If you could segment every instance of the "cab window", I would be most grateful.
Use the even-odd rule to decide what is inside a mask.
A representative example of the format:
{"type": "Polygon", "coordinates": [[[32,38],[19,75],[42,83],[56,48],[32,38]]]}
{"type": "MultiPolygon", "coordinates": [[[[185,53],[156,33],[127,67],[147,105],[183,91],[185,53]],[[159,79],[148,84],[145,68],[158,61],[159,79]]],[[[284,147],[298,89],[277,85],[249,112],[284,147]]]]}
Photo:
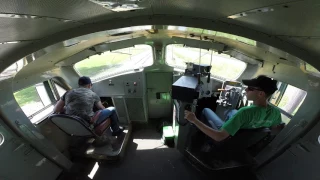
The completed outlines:
{"type": "MultiPolygon", "coordinates": [[[[62,97],[65,93],[67,90],[61,86],[56,83],[54,83],[56,89],[59,96],[60,97],[62,97]]],[[[56,98],[57,101],[59,98],[56,98]]]]}
{"type": "Polygon", "coordinates": [[[153,64],[153,57],[152,50],[151,46],[147,45],[136,45],[132,47],[105,52],[100,55],[94,55],[75,64],[74,69],[82,76],[86,76],[90,77],[94,81],[99,79],[117,75],[123,73],[129,72],[131,71],[149,66],[153,64]]]}
{"type": "Polygon", "coordinates": [[[211,50],[187,47],[181,44],[171,44],[166,47],[166,63],[170,66],[175,67],[173,68],[184,70],[186,67],[186,63],[189,62],[200,64],[207,64],[212,66],[211,71],[212,76],[224,80],[236,80],[244,71],[246,67],[246,63],[237,59],[233,58],[228,55],[224,54],[220,54],[211,50]]]}
{"type": "Polygon", "coordinates": [[[308,72],[313,73],[319,75],[320,75],[320,72],[314,67],[307,63],[305,63],[305,70],[308,72]]]}
{"type": "Polygon", "coordinates": [[[54,98],[50,98],[50,96],[53,97],[53,93],[49,95],[46,86],[45,88],[45,83],[39,83],[34,85],[15,92],[14,91],[14,96],[17,102],[25,114],[30,120],[31,122],[36,124],[40,122],[46,118],[47,116],[53,112],[54,105],[55,101],[54,98]]]}
{"type": "Polygon", "coordinates": [[[285,112],[282,116],[282,120],[287,124],[290,120],[292,116],[294,116],[302,104],[307,94],[307,92],[303,90],[288,84],[280,82],[278,82],[278,91],[276,91],[270,99],[269,102],[274,105],[278,107],[283,111],[285,112]]]}

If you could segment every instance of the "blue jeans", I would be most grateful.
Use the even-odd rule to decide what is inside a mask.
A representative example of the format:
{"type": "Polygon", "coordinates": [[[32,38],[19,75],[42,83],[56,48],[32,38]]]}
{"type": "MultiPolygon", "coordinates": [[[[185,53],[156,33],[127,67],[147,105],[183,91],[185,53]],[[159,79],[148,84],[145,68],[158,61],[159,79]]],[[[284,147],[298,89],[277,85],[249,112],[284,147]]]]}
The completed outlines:
{"type": "Polygon", "coordinates": [[[117,115],[114,107],[108,107],[108,108],[101,110],[101,112],[98,119],[97,119],[96,123],[97,125],[101,123],[106,120],[106,119],[110,117],[111,121],[111,128],[113,132],[117,132],[119,129],[118,117],[117,115]]]}
{"type": "MultiPolygon", "coordinates": [[[[214,129],[218,130],[222,127],[225,122],[221,120],[221,118],[216,115],[212,110],[208,108],[204,108],[202,112],[201,119],[201,121],[208,125],[214,129]]],[[[237,111],[238,110],[233,109],[233,110],[227,112],[227,116],[226,121],[230,119],[237,111]]]]}

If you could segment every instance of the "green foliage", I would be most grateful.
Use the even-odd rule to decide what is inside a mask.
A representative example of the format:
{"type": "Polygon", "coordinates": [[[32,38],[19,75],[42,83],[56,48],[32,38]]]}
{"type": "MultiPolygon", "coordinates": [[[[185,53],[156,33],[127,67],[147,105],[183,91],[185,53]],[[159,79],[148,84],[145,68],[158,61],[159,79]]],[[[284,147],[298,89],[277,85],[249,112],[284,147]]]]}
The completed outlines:
{"type": "Polygon", "coordinates": [[[127,62],[125,61],[130,61],[130,57],[146,51],[146,49],[144,48],[124,48],[126,49],[122,49],[110,52],[106,52],[100,55],[94,55],[75,64],[75,69],[82,75],[92,77],[106,72],[112,68],[116,68],[121,66],[121,64],[127,62]]]}
{"type": "Polygon", "coordinates": [[[306,63],[306,70],[310,72],[316,73],[320,73],[319,72],[317,69],[310,65],[311,64],[306,63]]]}
{"type": "Polygon", "coordinates": [[[37,92],[34,86],[29,86],[31,87],[26,88],[15,93],[14,92],[14,96],[16,100],[20,106],[23,106],[30,103],[37,102],[41,101],[40,97],[39,97],[37,92]]]}
{"type": "MultiPolygon", "coordinates": [[[[235,59],[231,59],[229,56],[225,55],[218,55],[214,53],[212,59],[212,64],[211,61],[211,51],[206,50],[202,49],[201,52],[201,64],[205,64],[209,65],[211,63],[212,67],[210,72],[214,75],[233,80],[237,78],[243,71],[245,67],[245,63],[235,59]]],[[[178,66],[185,67],[187,62],[199,63],[199,60],[200,52],[198,48],[188,48],[177,45],[170,45],[167,47],[167,51],[171,51],[167,53],[167,63],[174,66],[178,66]],[[169,53],[173,50],[173,54],[169,53]],[[173,55],[173,58],[169,57],[173,55]]]]}

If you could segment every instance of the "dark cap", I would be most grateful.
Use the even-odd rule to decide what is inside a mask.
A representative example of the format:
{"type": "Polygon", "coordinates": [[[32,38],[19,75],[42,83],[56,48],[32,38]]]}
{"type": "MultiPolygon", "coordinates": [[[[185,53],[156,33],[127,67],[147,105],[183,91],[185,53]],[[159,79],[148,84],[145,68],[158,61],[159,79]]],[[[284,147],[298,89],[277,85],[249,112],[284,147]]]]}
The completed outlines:
{"type": "Polygon", "coordinates": [[[248,86],[257,87],[259,88],[267,94],[270,95],[274,93],[277,89],[277,81],[270,78],[266,76],[262,75],[259,76],[253,79],[247,80],[242,80],[243,84],[244,84],[248,86]]]}
{"type": "Polygon", "coordinates": [[[86,76],[83,76],[79,78],[78,83],[79,86],[84,86],[92,83],[90,78],[86,76]]]}

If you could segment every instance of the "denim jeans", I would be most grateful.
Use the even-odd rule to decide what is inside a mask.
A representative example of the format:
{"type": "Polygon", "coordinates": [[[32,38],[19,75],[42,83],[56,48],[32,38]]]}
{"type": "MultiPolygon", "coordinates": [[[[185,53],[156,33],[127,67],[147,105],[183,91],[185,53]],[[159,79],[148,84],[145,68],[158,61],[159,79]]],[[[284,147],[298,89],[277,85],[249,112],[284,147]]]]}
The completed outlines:
{"type": "MultiPolygon", "coordinates": [[[[212,110],[208,108],[204,108],[202,112],[201,119],[201,121],[205,123],[207,125],[213,128],[214,129],[218,130],[222,127],[225,122],[221,120],[221,118],[216,115],[212,110]]],[[[236,115],[237,110],[234,109],[230,111],[225,112],[227,113],[227,116],[226,121],[230,119],[235,113],[236,115]]]]}
{"type": "Polygon", "coordinates": [[[106,119],[110,117],[111,121],[111,128],[113,132],[117,132],[119,129],[118,117],[117,115],[114,107],[108,107],[108,108],[101,110],[101,112],[98,119],[97,118],[96,125],[97,125],[101,123],[106,120],[106,119]]]}

